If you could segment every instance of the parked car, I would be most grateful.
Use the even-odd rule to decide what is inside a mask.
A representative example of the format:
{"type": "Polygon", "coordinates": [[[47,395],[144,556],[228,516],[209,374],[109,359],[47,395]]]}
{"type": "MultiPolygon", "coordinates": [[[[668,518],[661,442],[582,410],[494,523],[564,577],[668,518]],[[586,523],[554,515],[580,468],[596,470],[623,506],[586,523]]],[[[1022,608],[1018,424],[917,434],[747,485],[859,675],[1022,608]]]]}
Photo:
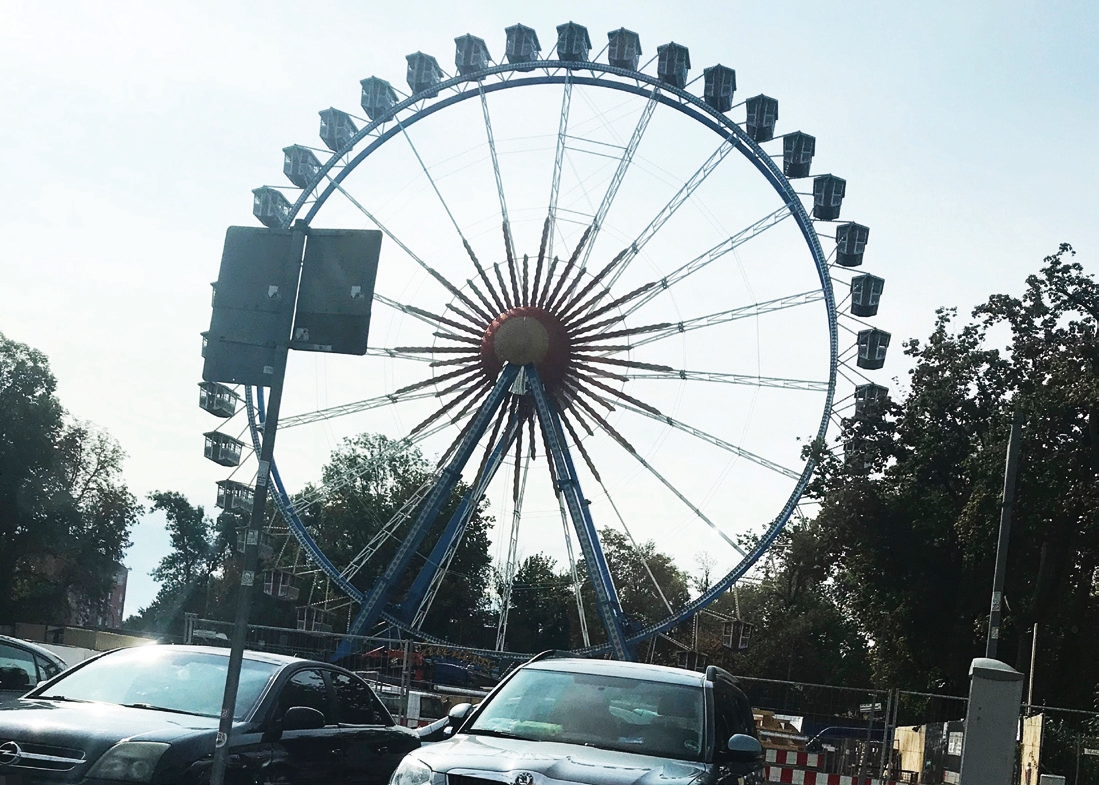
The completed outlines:
{"type": "MultiPolygon", "coordinates": [[[[147,646],[116,650],[89,660],[51,679],[11,705],[0,708],[0,782],[97,784],[119,782],[181,785],[208,782],[229,658],[227,649],[184,646],[147,646]]],[[[230,744],[226,783],[356,783],[360,785],[385,785],[400,759],[420,744],[415,732],[397,725],[368,685],[352,673],[324,663],[259,652],[244,652],[230,744]]]]}
{"type": "Polygon", "coordinates": [[[637,663],[540,656],[516,669],[476,709],[465,703],[450,710],[452,737],[409,753],[396,770],[389,785],[483,785],[487,781],[516,785],[579,783],[587,785],[688,785],[711,785],[758,780],[763,755],[748,702],[733,676],[711,665],[704,673],[637,663]]]}
{"type": "Polygon", "coordinates": [[[0,706],[15,700],[39,684],[55,676],[67,667],[65,661],[44,647],[18,639],[0,635],[0,706]]]}

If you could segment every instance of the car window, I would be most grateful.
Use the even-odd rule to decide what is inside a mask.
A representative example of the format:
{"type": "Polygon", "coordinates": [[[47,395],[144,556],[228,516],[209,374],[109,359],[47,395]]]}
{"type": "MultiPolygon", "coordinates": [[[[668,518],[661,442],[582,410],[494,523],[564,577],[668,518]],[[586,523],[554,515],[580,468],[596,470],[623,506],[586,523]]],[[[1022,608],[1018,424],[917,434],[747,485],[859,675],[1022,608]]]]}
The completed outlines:
{"type": "Polygon", "coordinates": [[[38,681],[35,663],[31,653],[23,649],[8,644],[0,643],[0,689],[26,691],[33,687],[38,681]]]}
{"type": "MultiPolygon", "coordinates": [[[[52,697],[130,705],[137,704],[172,711],[212,716],[220,715],[229,657],[225,655],[153,646],[145,646],[115,651],[66,672],[44,692],[34,697],[48,698],[52,697]]],[[[242,719],[249,713],[278,666],[245,658],[242,663],[234,718],[242,719]]]]}
{"type": "Polygon", "coordinates": [[[744,694],[725,681],[719,679],[714,682],[716,740],[719,749],[723,749],[731,736],[738,734],[755,735],[751,712],[744,694]]]}
{"type": "Polygon", "coordinates": [[[325,716],[326,724],[335,724],[335,719],[329,705],[327,688],[321,671],[314,669],[300,670],[285,683],[280,694],[279,702],[280,716],[292,707],[301,706],[312,708],[320,712],[325,716]]]}
{"type": "Polygon", "coordinates": [[[51,678],[61,672],[62,667],[53,661],[36,653],[35,658],[38,667],[39,681],[43,681],[51,678]]]}
{"type": "Polygon", "coordinates": [[[385,707],[365,682],[348,674],[340,673],[332,673],[332,680],[337,702],[337,721],[342,724],[367,725],[394,725],[393,721],[385,707]]]}
{"type": "Polygon", "coordinates": [[[482,708],[467,732],[512,736],[525,739],[567,742],[685,760],[699,760],[702,752],[703,712],[704,694],[701,685],[679,684],[640,679],[537,669],[518,671],[482,708]]]}

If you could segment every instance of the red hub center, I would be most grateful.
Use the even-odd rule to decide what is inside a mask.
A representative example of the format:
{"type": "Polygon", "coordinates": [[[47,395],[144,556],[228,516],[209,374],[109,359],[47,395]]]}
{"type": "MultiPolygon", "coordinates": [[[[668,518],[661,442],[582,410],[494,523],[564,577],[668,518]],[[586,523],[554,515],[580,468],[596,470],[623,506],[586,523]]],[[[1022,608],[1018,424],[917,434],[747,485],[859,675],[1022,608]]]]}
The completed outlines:
{"type": "Polygon", "coordinates": [[[492,379],[496,379],[505,363],[520,365],[534,364],[544,385],[549,388],[558,385],[565,374],[569,360],[569,336],[560,321],[542,308],[523,306],[510,309],[495,319],[483,335],[480,351],[480,360],[483,371],[492,379]]]}

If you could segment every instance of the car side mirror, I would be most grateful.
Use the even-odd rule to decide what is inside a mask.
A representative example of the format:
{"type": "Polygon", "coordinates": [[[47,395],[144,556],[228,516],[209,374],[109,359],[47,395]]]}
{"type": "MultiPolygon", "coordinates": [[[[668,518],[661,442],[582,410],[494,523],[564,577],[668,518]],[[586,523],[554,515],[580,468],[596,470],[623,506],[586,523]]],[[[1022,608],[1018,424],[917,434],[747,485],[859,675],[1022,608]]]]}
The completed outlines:
{"type": "Polygon", "coordinates": [[[472,704],[468,703],[462,703],[454,706],[448,711],[448,718],[452,726],[459,726],[468,717],[472,710],[472,704]]]}
{"type": "Polygon", "coordinates": [[[324,714],[315,708],[302,706],[295,706],[288,709],[284,715],[281,723],[283,731],[317,729],[325,727],[326,721],[324,714]]]}
{"type": "Polygon", "coordinates": [[[735,763],[754,763],[762,761],[764,754],[762,746],[756,738],[745,734],[735,734],[727,741],[726,759],[735,763]]]}

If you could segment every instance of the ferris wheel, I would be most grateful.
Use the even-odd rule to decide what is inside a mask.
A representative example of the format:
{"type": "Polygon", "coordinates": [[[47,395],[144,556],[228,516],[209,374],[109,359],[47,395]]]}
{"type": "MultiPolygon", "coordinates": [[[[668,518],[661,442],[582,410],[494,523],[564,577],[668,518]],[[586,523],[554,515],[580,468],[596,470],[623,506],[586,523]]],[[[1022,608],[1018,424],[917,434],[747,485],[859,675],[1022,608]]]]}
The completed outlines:
{"type": "MultiPolygon", "coordinates": [[[[517,566],[524,556],[546,552],[571,576],[585,651],[632,658],[638,643],[672,628],[718,598],[755,565],[795,513],[814,470],[811,450],[838,416],[857,416],[888,392],[863,374],[882,367],[890,336],[862,320],[876,314],[885,281],[850,269],[861,265],[869,229],[839,219],[847,182],[831,174],[812,174],[817,139],[801,130],[778,135],[778,101],[762,93],[738,102],[736,71],[718,63],[692,79],[688,47],[660,44],[646,61],[639,34],[621,27],[595,55],[587,28],[572,22],[558,26],[556,41],[544,57],[536,30],[517,24],[507,28],[498,62],[484,39],[468,34],[454,39],[453,73],[423,51],[407,55],[407,91],[376,75],[361,81],[362,116],[333,107],[320,112],[321,149],[298,144],[283,149],[287,185],[255,188],[254,215],[267,227],[369,228],[383,233],[367,357],[291,356],[271,481],[285,539],[268,545],[272,590],[323,611],[333,600],[303,596],[292,584],[295,574],[321,574],[347,607],[349,634],[368,634],[382,626],[433,641],[421,627],[476,509],[489,514],[501,580],[496,649],[507,650],[507,620],[517,566]],[[354,558],[330,559],[304,520],[309,506],[324,503],[318,475],[331,450],[356,433],[383,433],[394,450],[414,445],[437,464],[431,476],[354,558]],[[665,611],[641,623],[624,612],[604,548],[608,530],[640,554],[665,553],[683,567],[700,558],[714,569],[710,582],[686,594],[672,591],[644,566],[665,611]],[[363,571],[383,541],[397,542],[384,563],[363,571]],[[441,514],[458,487],[466,490],[457,509],[441,514]]],[[[207,456],[234,467],[251,445],[258,456],[264,413],[263,391],[202,384],[203,407],[226,417],[244,400],[250,445],[218,429],[207,434],[207,456]]],[[[229,509],[249,503],[247,482],[219,482],[219,505],[229,509]]]]}

